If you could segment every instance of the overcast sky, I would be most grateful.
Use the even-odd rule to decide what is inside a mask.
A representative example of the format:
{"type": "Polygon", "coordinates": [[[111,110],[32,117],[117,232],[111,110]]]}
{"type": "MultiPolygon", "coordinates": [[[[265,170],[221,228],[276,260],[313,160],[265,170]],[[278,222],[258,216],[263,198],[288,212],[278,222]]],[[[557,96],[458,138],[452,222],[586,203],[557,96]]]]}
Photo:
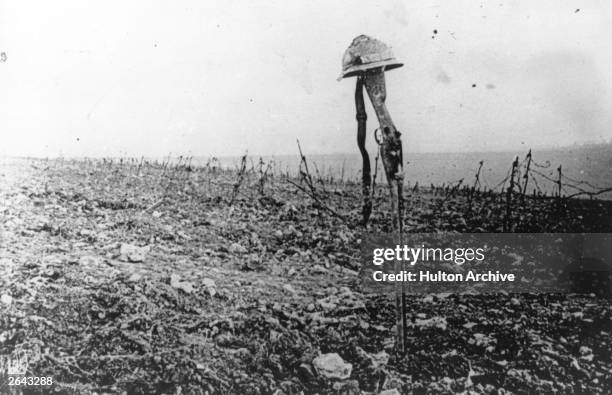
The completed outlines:
{"type": "MultiPolygon", "coordinates": [[[[154,156],[172,154],[213,155],[237,155],[248,149],[251,154],[294,154],[298,137],[308,153],[358,152],[355,141],[354,78],[337,82],[342,54],[355,36],[365,33],[388,43],[405,66],[387,73],[388,107],[397,126],[403,133],[406,152],[506,150],[607,140],[612,138],[612,11],[611,1],[410,1],[139,1],[0,1],[0,51],[6,54],[6,62],[0,62],[1,154],[40,156],[154,156]]],[[[369,145],[377,123],[373,111],[369,108],[369,145]]]]}

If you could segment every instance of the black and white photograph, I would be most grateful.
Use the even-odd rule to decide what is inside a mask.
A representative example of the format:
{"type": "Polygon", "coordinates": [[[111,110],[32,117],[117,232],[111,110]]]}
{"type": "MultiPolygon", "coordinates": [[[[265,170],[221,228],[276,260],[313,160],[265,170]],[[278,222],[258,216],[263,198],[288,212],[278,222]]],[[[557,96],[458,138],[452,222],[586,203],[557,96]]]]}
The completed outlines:
{"type": "Polygon", "coordinates": [[[606,0],[310,1],[302,0],[148,1],[0,0],[0,394],[132,395],[150,394],[391,395],[414,394],[612,394],[612,3],[606,0]]]}

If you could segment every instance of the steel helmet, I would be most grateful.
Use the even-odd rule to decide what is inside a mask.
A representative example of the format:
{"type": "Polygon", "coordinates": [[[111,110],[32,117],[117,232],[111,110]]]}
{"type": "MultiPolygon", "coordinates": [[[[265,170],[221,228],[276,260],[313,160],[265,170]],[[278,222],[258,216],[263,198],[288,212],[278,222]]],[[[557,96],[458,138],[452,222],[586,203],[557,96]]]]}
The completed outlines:
{"type": "Polygon", "coordinates": [[[356,76],[368,70],[381,67],[385,70],[389,70],[403,66],[403,63],[398,62],[392,53],[391,48],[382,42],[366,35],[360,35],[354,39],[344,54],[342,62],[342,72],[338,80],[344,78],[356,76]]]}

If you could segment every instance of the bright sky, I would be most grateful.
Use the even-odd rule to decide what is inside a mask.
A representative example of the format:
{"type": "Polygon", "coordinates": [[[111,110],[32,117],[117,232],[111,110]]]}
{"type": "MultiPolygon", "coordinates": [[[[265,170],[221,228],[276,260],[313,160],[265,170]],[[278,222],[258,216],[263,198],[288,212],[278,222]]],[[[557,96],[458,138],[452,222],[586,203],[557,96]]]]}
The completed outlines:
{"type": "MultiPolygon", "coordinates": [[[[172,154],[210,155],[263,154],[291,154],[297,151],[295,141],[298,137],[307,153],[355,152],[354,78],[336,82],[343,52],[355,36],[364,33],[387,42],[405,66],[387,73],[388,107],[398,128],[403,132],[406,152],[504,150],[609,140],[612,134],[612,4],[609,0],[569,1],[562,0],[482,1],[254,1],[10,1],[0,0],[0,50],[8,57],[0,65],[1,154],[40,156],[158,156],[172,154]]],[[[377,123],[373,111],[369,108],[369,145],[377,123]]]]}

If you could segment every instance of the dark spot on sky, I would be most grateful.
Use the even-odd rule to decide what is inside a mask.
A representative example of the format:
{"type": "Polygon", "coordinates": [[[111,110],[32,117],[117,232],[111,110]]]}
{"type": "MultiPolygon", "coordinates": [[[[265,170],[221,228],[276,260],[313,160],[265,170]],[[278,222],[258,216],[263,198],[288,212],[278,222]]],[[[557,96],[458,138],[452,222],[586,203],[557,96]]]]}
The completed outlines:
{"type": "Polygon", "coordinates": [[[439,33],[438,32],[437,29],[434,29],[433,32],[435,34],[439,33]]]}
{"type": "Polygon", "coordinates": [[[477,86],[474,82],[474,84],[472,84],[472,88],[475,88],[477,86]]]}
{"type": "Polygon", "coordinates": [[[156,44],[155,42],[154,47],[157,47],[157,43],[156,44]]]}
{"type": "Polygon", "coordinates": [[[497,87],[493,84],[491,83],[487,83],[489,84],[486,84],[486,88],[489,89],[494,89],[497,87]]]}
{"type": "Polygon", "coordinates": [[[80,138],[77,137],[76,140],[78,143],[80,140],[80,138]]]}
{"type": "Polygon", "coordinates": [[[578,13],[580,10],[578,7],[575,11],[575,13],[578,13]]]}

